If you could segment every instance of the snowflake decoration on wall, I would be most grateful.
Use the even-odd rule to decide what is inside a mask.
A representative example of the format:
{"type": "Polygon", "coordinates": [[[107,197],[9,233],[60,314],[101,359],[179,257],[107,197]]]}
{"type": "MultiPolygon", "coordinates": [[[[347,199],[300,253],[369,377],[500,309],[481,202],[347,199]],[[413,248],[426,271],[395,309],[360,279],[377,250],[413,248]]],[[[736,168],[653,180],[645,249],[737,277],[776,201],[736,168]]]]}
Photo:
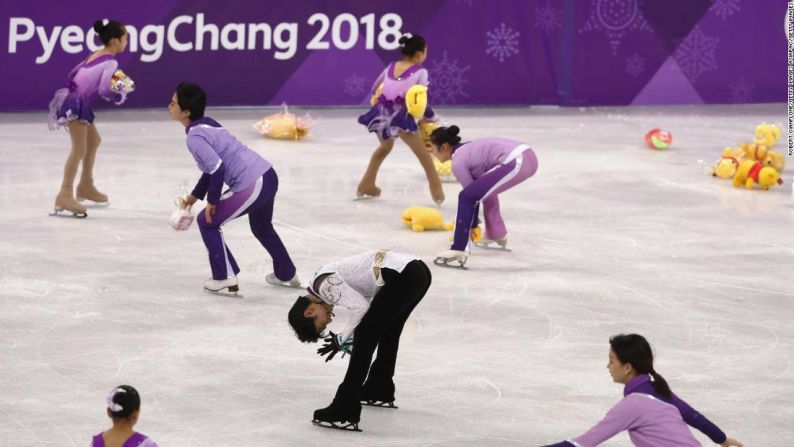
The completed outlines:
{"type": "Polygon", "coordinates": [[[500,63],[514,55],[519,53],[519,45],[518,38],[520,34],[519,32],[507,27],[505,23],[502,23],[491,31],[486,32],[487,39],[486,48],[486,53],[498,59],[500,63]]]}
{"type": "Polygon", "coordinates": [[[702,31],[698,25],[678,47],[673,56],[680,68],[693,83],[704,73],[718,68],[715,55],[716,49],[719,43],[719,38],[706,36],[702,31]]]}
{"type": "Polygon", "coordinates": [[[741,0],[712,0],[712,4],[710,8],[716,15],[725,20],[734,13],[739,11],[741,8],[740,6],[741,0]]]}
{"type": "Polygon", "coordinates": [[[635,30],[652,32],[652,29],[640,12],[637,0],[591,0],[590,16],[578,33],[594,31],[601,31],[606,35],[612,48],[613,56],[617,54],[618,47],[627,33],[635,30]]]}
{"type": "Polygon", "coordinates": [[[626,59],[625,72],[631,76],[636,77],[642,74],[645,70],[645,58],[637,54],[633,54],[633,55],[626,59]]]}
{"type": "Polygon", "coordinates": [[[468,97],[469,95],[464,90],[464,86],[469,82],[465,77],[466,72],[472,67],[470,65],[460,66],[457,60],[450,61],[448,58],[448,53],[444,50],[441,60],[434,59],[429,69],[430,81],[429,92],[432,99],[432,102],[442,104],[454,103],[458,97],[468,97]]]}
{"type": "Polygon", "coordinates": [[[353,97],[357,97],[363,95],[365,91],[364,83],[365,79],[357,74],[353,74],[344,80],[344,93],[349,96],[353,97]]]}
{"type": "Polygon", "coordinates": [[[535,28],[545,33],[548,33],[557,29],[561,28],[562,22],[562,11],[554,7],[553,2],[547,2],[536,8],[535,28]]]}
{"type": "Polygon", "coordinates": [[[755,85],[743,77],[730,86],[730,91],[729,96],[732,103],[748,103],[753,102],[755,90],[755,85]]]}

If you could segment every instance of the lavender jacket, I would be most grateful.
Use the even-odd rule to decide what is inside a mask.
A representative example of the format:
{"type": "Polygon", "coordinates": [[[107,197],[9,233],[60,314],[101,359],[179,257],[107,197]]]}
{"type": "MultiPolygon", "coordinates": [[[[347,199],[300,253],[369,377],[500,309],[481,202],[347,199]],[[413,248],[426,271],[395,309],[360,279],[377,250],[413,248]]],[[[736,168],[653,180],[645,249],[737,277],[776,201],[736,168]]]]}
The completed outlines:
{"type": "Polygon", "coordinates": [[[582,435],[548,447],[587,447],[596,446],[627,429],[632,443],[639,447],[676,446],[701,446],[688,429],[687,424],[701,431],[717,444],[723,443],[727,436],[713,423],[675,395],[668,399],[656,391],[648,373],[636,377],[627,383],[624,389],[624,398],[613,407],[601,421],[582,435]]]}

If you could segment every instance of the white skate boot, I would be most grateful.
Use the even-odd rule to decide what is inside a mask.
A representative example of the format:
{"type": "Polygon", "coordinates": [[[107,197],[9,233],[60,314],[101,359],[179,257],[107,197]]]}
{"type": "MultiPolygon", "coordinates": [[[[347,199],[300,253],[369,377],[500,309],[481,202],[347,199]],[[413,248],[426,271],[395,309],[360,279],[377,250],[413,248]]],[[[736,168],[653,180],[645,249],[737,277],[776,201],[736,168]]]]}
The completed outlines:
{"type": "Polygon", "coordinates": [[[287,281],[283,281],[277,278],[274,273],[267,274],[265,279],[267,283],[272,285],[285,287],[296,288],[302,288],[299,277],[296,273],[293,278],[287,281]]]}
{"type": "Polygon", "coordinates": [[[206,292],[229,297],[236,297],[243,298],[239,293],[239,288],[236,276],[233,277],[222,280],[207,279],[204,284],[204,289],[206,292]]]}
{"type": "Polygon", "coordinates": [[[475,246],[488,249],[496,250],[511,251],[511,250],[506,248],[507,238],[505,237],[495,240],[490,239],[483,237],[478,241],[474,242],[475,246]]]}
{"type": "Polygon", "coordinates": [[[456,250],[447,250],[438,254],[434,261],[434,264],[445,267],[466,269],[465,265],[469,256],[468,252],[456,250]]]}

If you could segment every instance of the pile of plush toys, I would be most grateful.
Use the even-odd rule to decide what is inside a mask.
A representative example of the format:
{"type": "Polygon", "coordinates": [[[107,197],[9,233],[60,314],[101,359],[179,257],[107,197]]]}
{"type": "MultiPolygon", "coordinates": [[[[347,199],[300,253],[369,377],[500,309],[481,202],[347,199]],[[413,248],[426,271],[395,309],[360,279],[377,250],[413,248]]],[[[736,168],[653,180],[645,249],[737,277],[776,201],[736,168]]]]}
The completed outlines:
{"type": "Polygon", "coordinates": [[[785,159],[782,154],[771,149],[780,138],[781,130],[776,124],[761,123],[755,127],[754,142],[742,144],[736,148],[726,147],[721,157],[710,171],[713,176],[725,179],[731,178],[733,186],[738,187],[743,185],[750,190],[756,184],[764,190],[768,190],[772,186],[783,183],[780,174],[785,164],[785,159]]]}

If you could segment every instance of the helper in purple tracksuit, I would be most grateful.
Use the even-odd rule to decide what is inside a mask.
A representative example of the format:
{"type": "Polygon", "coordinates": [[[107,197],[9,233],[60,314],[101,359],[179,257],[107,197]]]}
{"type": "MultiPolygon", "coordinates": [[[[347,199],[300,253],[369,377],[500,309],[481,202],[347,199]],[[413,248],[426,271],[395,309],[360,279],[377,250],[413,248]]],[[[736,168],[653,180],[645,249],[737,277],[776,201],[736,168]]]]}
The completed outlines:
{"type": "Polygon", "coordinates": [[[478,225],[479,206],[481,202],[484,208],[485,234],[482,243],[487,245],[493,243],[505,246],[507,231],[500,212],[498,194],[533,176],[538,169],[538,160],[533,150],[528,146],[518,141],[506,138],[484,138],[462,143],[458,135],[460,129],[455,125],[448,127],[438,127],[431,135],[433,153],[442,162],[452,159],[452,172],[464,188],[459,194],[454,239],[451,249],[439,254],[439,258],[457,258],[464,262],[468,255],[465,251],[471,233],[478,225]]]}
{"type": "Polygon", "coordinates": [[[169,113],[173,119],[179,121],[185,126],[188,149],[203,173],[192,193],[182,201],[186,207],[207,196],[207,206],[197,218],[202,237],[209,254],[212,278],[205,283],[205,290],[216,292],[228,289],[231,293],[238,290],[237,274],[240,270],[225,242],[221,228],[225,223],[248,213],[251,231],[273,258],[274,273],[267,276],[266,281],[271,284],[295,287],[301,287],[295,267],[285,247],[272,224],[274,200],[278,187],[278,178],[271,164],[239,141],[216,121],[203,115],[207,99],[202,88],[196,84],[180,83],[169,105],[169,113]],[[221,195],[224,182],[229,188],[229,192],[221,195]]]}
{"type": "Polygon", "coordinates": [[[664,378],[654,370],[652,350],[646,339],[638,334],[616,335],[610,339],[610,346],[608,369],[614,381],[625,385],[624,390],[624,398],[613,407],[600,422],[583,434],[549,447],[590,447],[598,445],[624,430],[628,431],[632,443],[639,447],[674,446],[701,446],[686,426],[694,427],[706,435],[715,443],[725,447],[732,446],[742,447],[742,443],[728,437],[713,423],[671,392],[670,388],[664,378]]]}

